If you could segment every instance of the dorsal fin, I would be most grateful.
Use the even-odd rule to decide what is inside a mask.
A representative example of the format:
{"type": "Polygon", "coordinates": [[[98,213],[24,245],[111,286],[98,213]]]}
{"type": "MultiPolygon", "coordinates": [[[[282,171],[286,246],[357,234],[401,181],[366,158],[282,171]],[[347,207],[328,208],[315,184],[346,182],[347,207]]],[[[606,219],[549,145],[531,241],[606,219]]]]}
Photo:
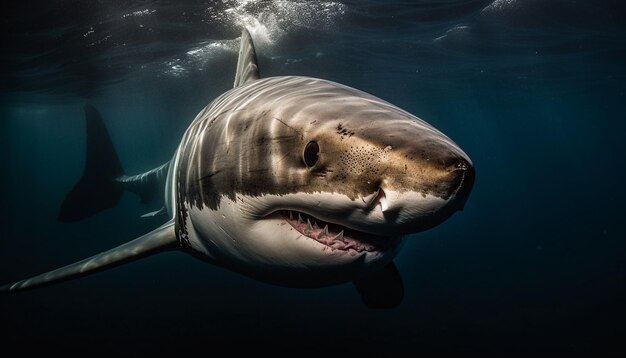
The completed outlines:
{"type": "Polygon", "coordinates": [[[250,34],[246,28],[243,28],[241,37],[241,41],[238,59],[237,70],[234,84],[234,88],[238,87],[249,82],[260,78],[257,63],[257,59],[253,42],[250,34]]]}

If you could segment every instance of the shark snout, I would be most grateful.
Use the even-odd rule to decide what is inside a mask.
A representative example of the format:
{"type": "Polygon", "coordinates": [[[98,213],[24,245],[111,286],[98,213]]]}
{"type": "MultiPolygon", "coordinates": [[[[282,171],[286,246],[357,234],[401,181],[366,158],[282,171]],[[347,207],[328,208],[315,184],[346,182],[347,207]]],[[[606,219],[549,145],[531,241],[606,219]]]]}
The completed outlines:
{"type": "Polygon", "coordinates": [[[370,218],[379,217],[381,227],[369,228],[377,232],[388,230],[403,234],[421,231],[437,225],[451,216],[454,212],[462,210],[471,192],[475,178],[475,170],[471,161],[465,156],[455,155],[431,165],[421,176],[408,172],[404,181],[389,177],[382,177],[376,192],[364,198],[365,210],[370,218]]]}

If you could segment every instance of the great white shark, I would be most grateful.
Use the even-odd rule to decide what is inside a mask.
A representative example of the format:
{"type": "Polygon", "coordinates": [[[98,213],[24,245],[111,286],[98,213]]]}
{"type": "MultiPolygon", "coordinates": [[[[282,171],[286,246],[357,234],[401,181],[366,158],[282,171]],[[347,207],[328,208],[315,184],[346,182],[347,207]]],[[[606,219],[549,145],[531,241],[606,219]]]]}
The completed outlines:
{"type": "Polygon", "coordinates": [[[260,78],[254,46],[249,32],[243,29],[234,87],[207,105],[190,124],[171,160],[149,172],[132,176],[125,175],[102,120],[95,108],[86,105],[87,154],[83,176],[65,198],[59,216],[60,221],[82,220],[116,204],[125,189],[138,194],[143,201],[150,201],[160,190],[165,195],[163,212],[170,220],[153,231],[120,246],[68,266],[0,287],[0,292],[11,292],[43,286],[96,272],[166,250],[182,250],[211,263],[269,283],[292,287],[320,287],[353,281],[365,304],[371,307],[394,307],[402,301],[404,287],[399,273],[392,261],[399,251],[404,237],[436,226],[463,207],[472,189],[475,173],[471,159],[451,139],[421,119],[375,96],[341,84],[317,78],[290,76],[260,78]]]}

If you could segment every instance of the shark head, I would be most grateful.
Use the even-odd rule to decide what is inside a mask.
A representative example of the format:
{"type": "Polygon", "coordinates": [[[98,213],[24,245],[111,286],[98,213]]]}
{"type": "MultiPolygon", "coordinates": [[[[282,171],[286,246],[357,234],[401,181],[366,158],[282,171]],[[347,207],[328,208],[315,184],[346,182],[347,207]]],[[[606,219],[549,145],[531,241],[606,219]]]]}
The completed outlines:
{"type": "Polygon", "coordinates": [[[183,188],[182,201],[189,204],[184,214],[192,248],[220,264],[262,280],[289,286],[321,286],[349,280],[377,269],[391,261],[401,247],[402,237],[434,227],[462,208],[473,186],[474,170],[471,160],[452,140],[422,120],[374,96],[334,82],[304,77],[278,77],[259,80],[235,89],[219,98],[198,117],[188,136],[195,150],[180,156],[190,160],[181,166],[187,168],[182,182],[191,184],[183,188]]]}

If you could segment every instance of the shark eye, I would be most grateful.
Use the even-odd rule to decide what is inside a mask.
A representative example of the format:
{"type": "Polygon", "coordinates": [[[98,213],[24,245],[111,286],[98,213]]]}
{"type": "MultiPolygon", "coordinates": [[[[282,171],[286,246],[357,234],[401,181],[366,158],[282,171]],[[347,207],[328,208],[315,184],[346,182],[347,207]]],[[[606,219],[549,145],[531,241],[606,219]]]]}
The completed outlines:
{"type": "Polygon", "coordinates": [[[319,156],[319,146],[316,142],[312,141],[311,140],[306,146],[304,150],[303,157],[305,163],[308,167],[312,167],[313,166],[317,163],[319,156]]]}

